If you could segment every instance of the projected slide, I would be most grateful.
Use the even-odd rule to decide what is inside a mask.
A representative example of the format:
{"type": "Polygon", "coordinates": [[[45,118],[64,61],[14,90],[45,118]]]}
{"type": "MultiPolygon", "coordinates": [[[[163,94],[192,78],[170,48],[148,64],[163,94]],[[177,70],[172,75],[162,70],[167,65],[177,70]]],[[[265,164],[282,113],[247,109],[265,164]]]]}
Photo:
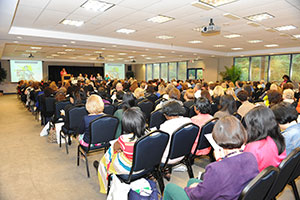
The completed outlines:
{"type": "Polygon", "coordinates": [[[31,80],[40,81],[43,79],[42,66],[42,61],[22,60],[11,60],[10,63],[11,78],[11,82],[17,82],[20,80],[31,80]]]}
{"type": "Polygon", "coordinates": [[[125,64],[118,64],[112,63],[108,63],[104,65],[106,66],[104,68],[105,72],[105,76],[107,73],[108,75],[111,79],[124,79],[125,77],[125,64]]]}

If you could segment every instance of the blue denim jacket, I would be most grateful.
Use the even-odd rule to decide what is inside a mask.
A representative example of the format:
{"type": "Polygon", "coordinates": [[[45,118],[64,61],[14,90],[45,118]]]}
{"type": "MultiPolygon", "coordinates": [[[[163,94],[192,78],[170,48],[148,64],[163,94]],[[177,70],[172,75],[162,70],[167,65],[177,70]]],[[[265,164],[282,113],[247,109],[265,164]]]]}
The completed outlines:
{"type": "Polygon", "coordinates": [[[286,149],[287,157],[295,148],[300,147],[300,123],[298,123],[289,127],[284,131],[282,133],[285,139],[286,147],[286,149]]]}

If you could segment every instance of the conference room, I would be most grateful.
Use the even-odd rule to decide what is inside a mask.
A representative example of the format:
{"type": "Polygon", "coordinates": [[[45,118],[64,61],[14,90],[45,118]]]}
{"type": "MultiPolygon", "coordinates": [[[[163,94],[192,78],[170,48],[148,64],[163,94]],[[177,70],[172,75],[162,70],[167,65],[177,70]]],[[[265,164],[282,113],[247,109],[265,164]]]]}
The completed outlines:
{"type": "MultiPolygon", "coordinates": [[[[267,106],[276,122],[281,138],[285,131],[276,114],[277,105],[284,106],[287,101],[300,112],[299,93],[300,75],[300,0],[88,0],[0,0],[0,126],[1,134],[0,199],[107,199],[101,187],[111,183],[109,199],[139,199],[142,193],[134,197],[130,195],[139,182],[130,189],[124,178],[113,175],[110,183],[106,183],[101,167],[109,170],[104,161],[108,152],[128,152],[123,149],[115,149],[116,143],[131,146],[131,154],[122,162],[131,162],[128,173],[136,173],[131,166],[146,162],[136,159],[143,153],[153,160],[158,159],[158,165],[152,166],[150,175],[142,179],[152,193],[157,191],[162,199],[222,199],[222,195],[211,197],[194,193],[186,183],[192,178],[197,178],[198,187],[206,183],[209,176],[208,170],[232,157],[213,155],[213,150],[228,149],[216,142],[217,127],[222,123],[242,127],[240,132],[248,131],[247,122],[252,110],[242,115],[237,107],[232,118],[217,114],[224,111],[221,102],[222,96],[232,96],[239,107],[246,101],[252,103],[255,111],[260,112],[258,107],[267,106]],[[104,124],[101,131],[114,130],[113,137],[104,143],[85,146],[84,131],[91,132],[90,120],[79,136],[78,131],[84,120],[93,115],[110,117],[111,123],[104,124]],[[182,153],[180,164],[172,167],[168,162],[173,158],[171,150],[166,161],[162,162],[164,149],[176,143],[174,133],[182,134],[189,131],[195,133],[188,152],[182,153]],[[72,122],[77,129],[64,129],[70,116],[67,109],[57,107],[60,92],[64,93],[63,100],[79,108],[76,95],[80,93],[80,104],[83,111],[79,110],[72,122]],[[38,98],[38,91],[46,95],[49,87],[57,92],[51,93],[54,107],[50,113],[39,106],[47,102],[38,98]],[[123,117],[130,117],[131,113],[136,126],[141,123],[145,126],[143,136],[131,131],[123,117]],[[138,154],[137,146],[147,139],[158,145],[138,154]],[[192,117],[209,113],[212,117],[204,123],[196,124],[192,117]],[[152,118],[158,109],[164,119],[157,126],[152,118]],[[130,197],[117,196],[123,185],[130,197]],[[204,98],[209,100],[210,111],[203,110],[204,98]],[[272,95],[280,95],[280,101],[273,104],[272,95]],[[209,121],[213,124],[210,131],[204,129],[209,121]],[[28,87],[37,92],[36,96],[31,97],[28,87]],[[200,144],[201,131],[207,146],[200,144]],[[222,90],[220,96],[213,93],[218,87],[222,90]],[[241,91],[247,91],[248,96],[243,100],[241,91]],[[134,133],[134,142],[125,135],[134,133]],[[101,104],[92,108],[88,107],[100,100],[101,104]],[[181,191],[184,196],[174,195],[174,191],[181,191]],[[267,92],[276,86],[277,93],[267,92]],[[169,134],[168,141],[164,144],[165,134],[169,134]],[[116,183],[115,177],[126,183],[116,183]],[[55,135],[49,143],[50,132],[55,135]],[[291,101],[285,99],[292,92],[291,101]],[[198,155],[199,149],[208,151],[198,155]],[[101,146],[101,151],[89,152],[96,149],[101,146]],[[116,125],[112,125],[115,118],[119,121],[116,125]],[[173,100],[180,105],[170,105],[173,100]],[[173,120],[166,129],[168,120],[173,120]],[[154,157],[159,151],[161,156],[154,157]],[[132,97],[135,105],[131,105],[132,97]],[[187,103],[189,98],[193,103],[187,103]],[[217,103],[213,100],[219,98],[217,103]]],[[[239,189],[235,196],[231,194],[224,199],[299,199],[297,188],[299,184],[300,150],[282,151],[274,138],[280,160],[275,167],[262,169],[258,160],[258,169],[239,189]],[[272,175],[274,179],[264,193],[249,183],[262,182],[262,177],[272,175]],[[283,168],[294,152],[294,168],[283,168]]],[[[247,138],[243,144],[237,147],[237,156],[251,154],[247,151],[247,138]]],[[[181,146],[190,141],[183,137],[181,146]]],[[[297,119],[286,124],[299,124],[297,119]]],[[[289,143],[283,139],[287,149],[289,143]]]]}

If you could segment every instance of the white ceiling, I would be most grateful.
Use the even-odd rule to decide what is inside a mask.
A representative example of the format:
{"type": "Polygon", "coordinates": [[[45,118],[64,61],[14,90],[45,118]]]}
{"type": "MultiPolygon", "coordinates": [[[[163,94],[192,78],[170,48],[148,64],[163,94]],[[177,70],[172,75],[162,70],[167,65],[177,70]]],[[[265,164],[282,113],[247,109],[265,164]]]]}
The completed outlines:
{"type": "Polygon", "coordinates": [[[98,56],[92,53],[96,50],[101,50],[105,58],[109,55],[114,55],[114,62],[126,62],[128,56],[133,56],[136,61],[140,63],[165,61],[186,60],[211,56],[230,56],[296,52],[300,52],[300,39],[296,39],[291,36],[300,33],[300,0],[241,0],[209,10],[198,8],[191,5],[194,0],[103,0],[117,5],[102,13],[86,10],[80,6],[87,0],[1,0],[0,7],[1,26],[0,31],[0,57],[3,50],[2,59],[13,58],[24,58],[27,50],[32,46],[41,46],[42,50],[34,54],[36,58],[46,60],[82,60],[91,61],[98,56]],[[208,25],[210,17],[214,19],[215,24],[221,27],[221,34],[206,36],[192,28],[208,25]],[[266,12],[276,17],[261,22],[255,27],[247,24],[248,20],[243,17],[266,12]],[[161,24],[150,23],[146,20],[159,14],[175,18],[175,20],[161,24]],[[80,27],[75,27],[59,24],[63,19],[84,20],[84,25],[80,27]],[[279,32],[269,32],[264,29],[293,24],[297,29],[279,32]],[[46,57],[66,49],[61,45],[67,45],[69,49],[74,47],[77,51],[51,58],[46,57]],[[135,29],[137,32],[128,35],[115,32],[119,28],[135,29]],[[233,20],[223,16],[224,13],[229,13],[239,16],[239,20],[233,20]],[[243,37],[231,39],[224,38],[224,36],[233,33],[239,34],[243,37]],[[175,37],[167,40],[156,39],[157,35],[168,35],[175,37]],[[268,48],[263,45],[276,43],[280,46],[275,48],[268,48]],[[251,45],[247,40],[263,40],[263,42],[251,45]],[[119,59],[119,52],[127,52],[127,58],[119,59]],[[201,40],[202,44],[189,44],[190,40],[201,40]],[[242,47],[242,51],[232,51],[233,47],[242,47]],[[220,49],[213,46],[219,44],[226,45],[220,49]],[[83,54],[93,54],[87,57],[83,54]],[[167,58],[157,57],[163,55],[167,58]],[[70,42],[75,40],[75,44],[70,42]]]}

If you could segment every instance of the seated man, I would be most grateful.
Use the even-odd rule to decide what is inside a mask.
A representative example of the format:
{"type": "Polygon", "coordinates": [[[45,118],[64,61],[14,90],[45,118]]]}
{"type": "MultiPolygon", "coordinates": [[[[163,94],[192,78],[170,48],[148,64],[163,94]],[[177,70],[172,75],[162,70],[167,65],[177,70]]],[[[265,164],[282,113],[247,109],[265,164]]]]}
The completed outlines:
{"type": "Polygon", "coordinates": [[[242,105],[238,108],[237,113],[243,117],[245,116],[247,112],[248,112],[253,108],[256,106],[248,101],[248,96],[249,96],[247,91],[243,90],[242,90],[238,92],[237,96],[240,101],[241,101],[242,105]]]}

